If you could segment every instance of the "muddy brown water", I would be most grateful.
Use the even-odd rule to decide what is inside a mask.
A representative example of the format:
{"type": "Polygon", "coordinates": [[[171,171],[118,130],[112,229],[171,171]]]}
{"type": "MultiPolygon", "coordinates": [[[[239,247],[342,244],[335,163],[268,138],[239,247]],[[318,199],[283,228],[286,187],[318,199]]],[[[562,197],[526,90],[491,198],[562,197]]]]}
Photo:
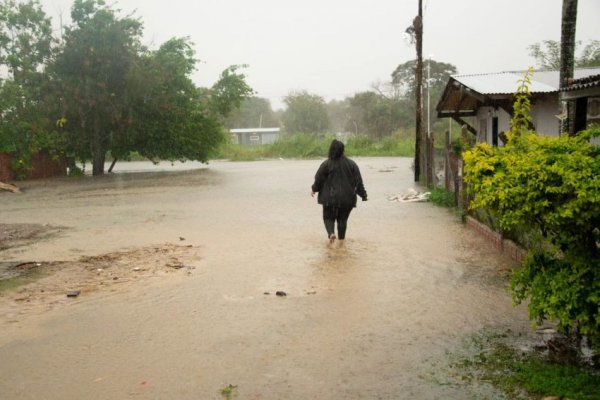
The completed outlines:
{"type": "Polygon", "coordinates": [[[0,399],[219,399],[226,385],[235,385],[234,394],[238,399],[394,399],[477,398],[467,385],[443,385],[433,373],[465,336],[487,327],[526,332],[529,325],[524,307],[514,308],[498,271],[510,264],[446,210],[424,203],[402,204],[386,200],[388,195],[400,193],[413,186],[410,158],[358,158],[370,201],[359,204],[350,217],[345,248],[328,248],[319,205],[310,196],[310,185],[320,161],[212,162],[208,167],[195,164],[152,166],[144,163],[118,164],[117,174],[98,178],[56,179],[23,183],[23,195],[0,194],[0,220],[4,223],[40,223],[66,227],[59,235],[28,246],[0,252],[4,260],[70,260],[144,246],[182,241],[199,247],[199,257],[192,274],[177,274],[166,279],[145,281],[79,298],[63,308],[23,315],[0,330],[0,399]],[[276,297],[275,291],[286,291],[287,297],[276,297]]]}

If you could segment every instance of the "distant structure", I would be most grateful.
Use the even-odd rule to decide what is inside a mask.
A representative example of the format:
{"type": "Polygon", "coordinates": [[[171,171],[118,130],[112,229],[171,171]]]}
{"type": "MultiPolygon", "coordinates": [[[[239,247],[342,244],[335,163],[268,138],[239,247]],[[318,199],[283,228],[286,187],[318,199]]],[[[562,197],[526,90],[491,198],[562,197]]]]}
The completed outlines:
{"type": "Polygon", "coordinates": [[[243,129],[231,129],[230,131],[232,143],[242,145],[249,145],[272,144],[280,137],[280,128],[245,128],[243,129]]]}

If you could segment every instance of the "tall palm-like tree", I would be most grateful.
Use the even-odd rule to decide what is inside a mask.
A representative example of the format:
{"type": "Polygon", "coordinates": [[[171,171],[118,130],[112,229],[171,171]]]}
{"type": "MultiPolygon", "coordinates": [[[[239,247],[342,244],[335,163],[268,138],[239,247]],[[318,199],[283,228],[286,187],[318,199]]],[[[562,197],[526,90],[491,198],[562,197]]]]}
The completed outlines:
{"type": "MultiPolygon", "coordinates": [[[[559,87],[561,88],[569,84],[570,80],[572,80],[574,75],[575,53],[576,19],[577,21],[577,8],[578,0],[563,0],[561,38],[560,63],[560,78],[559,87]]],[[[567,130],[571,135],[574,134],[573,122],[574,120],[574,106],[567,101],[567,118],[562,130],[567,130]]]]}

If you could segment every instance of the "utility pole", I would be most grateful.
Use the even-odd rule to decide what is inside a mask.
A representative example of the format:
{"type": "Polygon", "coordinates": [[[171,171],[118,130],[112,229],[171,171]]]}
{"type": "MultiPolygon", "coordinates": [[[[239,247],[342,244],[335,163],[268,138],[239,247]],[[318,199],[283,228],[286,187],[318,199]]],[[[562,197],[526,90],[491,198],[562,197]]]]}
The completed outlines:
{"type": "Polygon", "coordinates": [[[422,53],[423,31],[422,6],[422,0],[419,0],[418,5],[418,15],[413,21],[413,27],[415,38],[417,58],[416,63],[415,79],[416,87],[416,126],[415,141],[414,178],[415,182],[419,182],[422,165],[421,160],[425,152],[423,150],[423,112],[422,88],[423,72],[422,53]]]}
{"type": "Polygon", "coordinates": [[[426,184],[428,188],[432,188],[434,186],[433,175],[433,138],[431,128],[430,102],[431,86],[431,60],[432,56],[430,55],[428,58],[427,73],[427,121],[426,146],[425,158],[426,168],[426,184]]]}

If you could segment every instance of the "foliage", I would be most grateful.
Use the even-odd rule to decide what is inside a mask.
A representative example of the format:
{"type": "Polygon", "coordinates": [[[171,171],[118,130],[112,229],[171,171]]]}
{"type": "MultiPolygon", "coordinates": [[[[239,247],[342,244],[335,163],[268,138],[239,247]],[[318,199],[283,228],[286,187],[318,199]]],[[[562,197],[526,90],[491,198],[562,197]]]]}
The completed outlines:
{"type": "Polygon", "coordinates": [[[111,147],[113,138],[123,134],[127,127],[127,123],[129,91],[128,78],[141,48],[142,24],[135,18],[121,18],[101,0],[76,0],[71,11],[73,26],[66,27],[63,44],[51,68],[52,75],[57,85],[57,96],[61,101],[60,116],[66,119],[65,130],[71,150],[81,158],[92,158],[94,175],[103,174],[105,154],[111,147]]]}
{"type": "MultiPolygon", "coordinates": [[[[254,146],[244,146],[229,144],[222,146],[218,157],[238,161],[246,161],[269,158],[320,158],[326,155],[333,136],[320,136],[305,134],[283,135],[274,144],[254,146]]],[[[377,141],[365,136],[352,137],[347,141],[345,153],[349,156],[412,156],[414,149],[414,140],[394,136],[377,141]]]]}
{"type": "MultiPolygon", "coordinates": [[[[540,43],[536,43],[528,47],[530,56],[536,59],[539,68],[560,70],[560,42],[552,40],[545,40],[540,43]]],[[[585,67],[595,67],[600,66],[600,40],[591,40],[583,49],[579,56],[575,61],[575,66],[580,68],[585,67]]],[[[581,45],[581,42],[577,42],[576,45],[581,45]]]]}
{"type": "MultiPolygon", "coordinates": [[[[0,82],[0,151],[13,153],[13,168],[20,177],[28,171],[30,154],[41,146],[44,141],[50,144],[51,130],[44,113],[43,103],[45,96],[46,80],[40,68],[51,55],[51,46],[52,42],[50,21],[45,15],[38,1],[17,2],[10,0],[0,2],[0,66],[8,71],[8,77],[0,82]]],[[[50,150],[55,150],[51,145],[50,150]]]]}
{"type": "Polygon", "coordinates": [[[463,381],[474,382],[487,382],[502,390],[512,398],[520,398],[554,396],[560,398],[578,400],[588,400],[597,399],[600,391],[600,374],[590,368],[559,364],[550,362],[540,354],[534,353],[519,353],[509,343],[512,339],[509,334],[491,334],[487,333],[475,335],[470,338],[470,354],[461,356],[459,360],[453,364],[463,381]]]}
{"type": "Polygon", "coordinates": [[[520,136],[521,134],[530,132],[530,128],[532,127],[531,110],[531,94],[529,88],[532,81],[533,70],[531,67],[524,75],[523,79],[519,80],[519,85],[516,93],[515,94],[514,113],[511,122],[511,128],[509,134],[520,136]]]}
{"type": "MultiPolygon", "coordinates": [[[[514,300],[519,303],[529,298],[530,317],[539,323],[545,319],[558,319],[560,329],[578,331],[600,340],[600,252],[598,246],[600,238],[600,148],[590,144],[590,136],[599,136],[600,130],[582,132],[576,137],[564,136],[557,138],[537,136],[526,128],[528,120],[528,102],[515,102],[515,118],[512,122],[506,147],[493,148],[483,143],[464,154],[466,180],[475,195],[471,208],[486,208],[498,221],[503,230],[525,227],[544,239],[533,249],[529,257],[513,278],[512,287],[514,300]]],[[[526,91],[521,91],[516,96],[526,95],[526,91]]]]}
{"type": "Polygon", "coordinates": [[[322,97],[303,91],[298,92],[292,92],[285,97],[284,102],[287,107],[283,115],[283,122],[286,132],[291,133],[312,133],[321,134],[328,130],[330,122],[324,100],[322,97]]]}
{"type": "Polygon", "coordinates": [[[279,122],[271,107],[271,105],[268,99],[252,96],[254,97],[249,97],[242,101],[239,108],[233,110],[227,119],[225,125],[229,129],[263,127],[279,127],[279,122]]]}
{"type": "Polygon", "coordinates": [[[55,99],[60,108],[55,111],[64,122],[61,126],[68,145],[64,152],[82,159],[92,159],[94,175],[103,174],[106,154],[109,150],[115,158],[127,159],[133,150],[152,160],[198,160],[205,163],[226,139],[223,127],[225,119],[252,91],[240,70],[243,66],[230,66],[223,71],[218,81],[210,88],[198,88],[191,79],[197,63],[193,46],[188,38],[174,38],[165,42],[156,50],[149,50],[141,45],[142,23],[136,18],[119,16],[116,11],[101,0],[76,0],[72,12],[73,25],[67,28],[63,44],[50,68],[56,94],[55,99]]]}
{"type": "MultiPolygon", "coordinates": [[[[430,67],[430,75],[429,82],[424,82],[424,91],[428,87],[427,83],[431,84],[432,92],[431,97],[437,99],[443,90],[451,75],[457,74],[457,70],[454,65],[429,59],[424,61],[425,79],[427,75],[426,69],[430,67]]],[[[392,80],[393,84],[401,88],[404,93],[411,98],[415,97],[416,84],[415,79],[416,60],[411,60],[398,65],[392,73],[392,80]]]]}
{"type": "Polygon", "coordinates": [[[391,135],[394,131],[411,124],[406,121],[412,121],[412,117],[407,114],[407,110],[411,108],[402,98],[390,97],[371,91],[356,93],[353,97],[349,98],[349,103],[350,107],[346,124],[345,130],[350,132],[366,134],[374,138],[380,138],[391,135]]]}
{"type": "Polygon", "coordinates": [[[430,193],[429,197],[429,201],[438,206],[443,207],[451,208],[456,206],[454,193],[452,191],[448,191],[442,188],[434,188],[430,193]]]}

